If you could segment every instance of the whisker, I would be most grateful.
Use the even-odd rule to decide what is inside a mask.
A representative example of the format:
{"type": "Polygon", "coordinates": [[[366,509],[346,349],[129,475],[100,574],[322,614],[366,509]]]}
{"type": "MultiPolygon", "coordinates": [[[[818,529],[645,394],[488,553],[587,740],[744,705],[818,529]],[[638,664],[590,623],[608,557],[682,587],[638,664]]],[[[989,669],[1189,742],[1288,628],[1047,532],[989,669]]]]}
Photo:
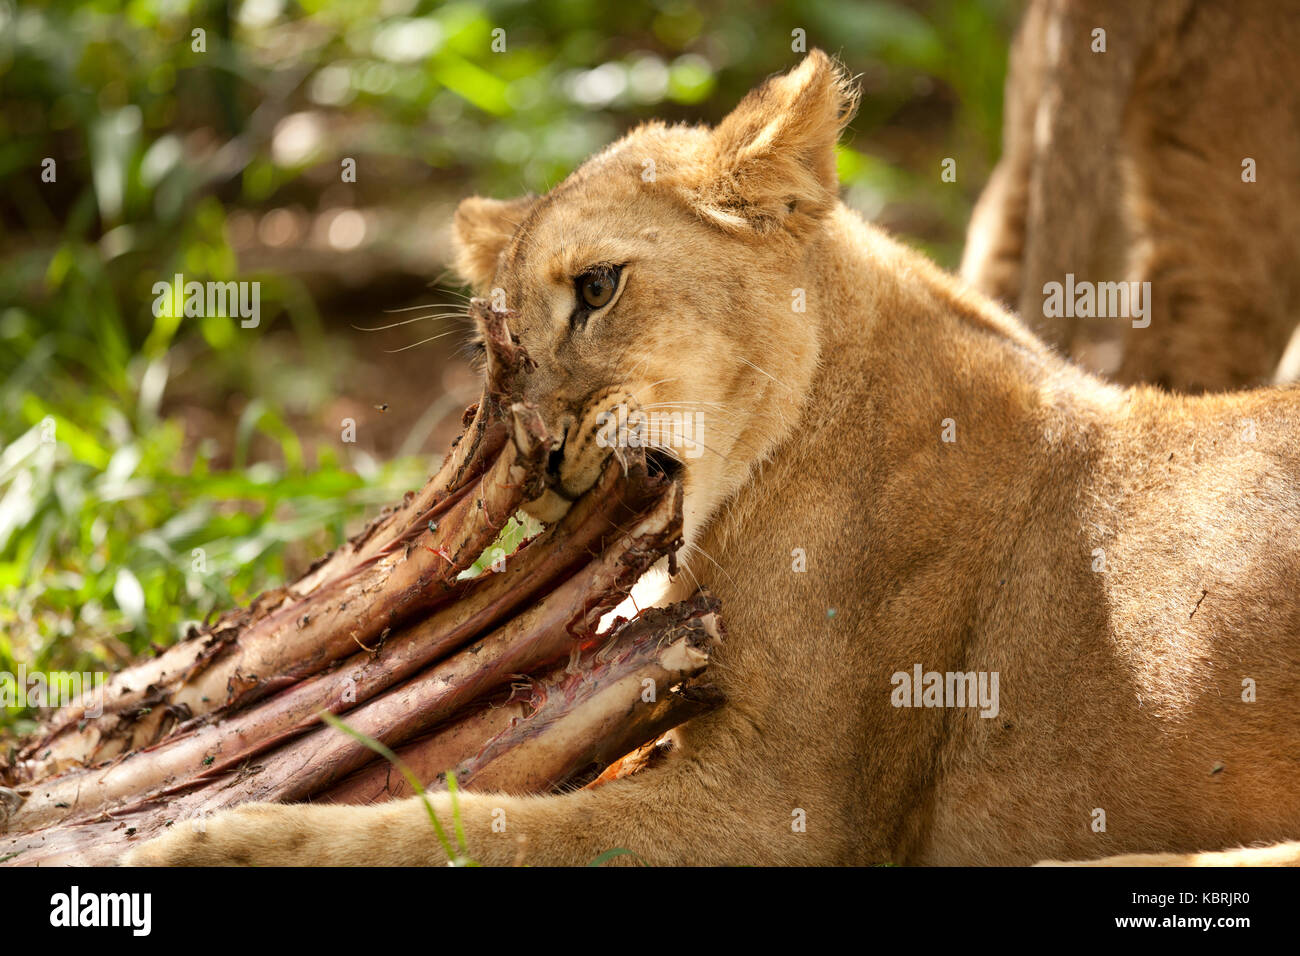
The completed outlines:
{"type": "Polygon", "coordinates": [[[679,570],[684,572],[690,576],[695,588],[697,591],[701,590],[703,586],[694,572],[684,560],[678,563],[679,570]]]}
{"type": "Polygon", "coordinates": [[[397,349],[385,350],[389,355],[408,350],[446,336],[459,333],[463,330],[457,329],[452,329],[424,339],[418,342],[397,349]]]}
{"type": "Polygon", "coordinates": [[[634,400],[638,399],[642,392],[653,388],[657,386],[671,382],[677,381],[677,377],[673,377],[671,378],[666,378],[646,385],[634,392],[632,396],[634,400]]]}
{"type": "Polygon", "coordinates": [[[664,454],[671,459],[682,464],[682,459],[677,450],[668,445],[654,444],[649,444],[648,448],[664,454]]]}
{"type": "Polygon", "coordinates": [[[393,314],[418,310],[420,309],[444,307],[451,307],[453,304],[428,303],[426,304],[419,304],[401,308],[382,310],[386,314],[393,314]]]}
{"type": "MultiPolygon", "coordinates": [[[[635,379],[643,367],[648,364],[652,356],[646,355],[636,364],[627,376],[630,379],[635,379]]],[[[620,359],[628,347],[625,344],[623,349],[618,356],[620,359]]]]}
{"type": "Polygon", "coordinates": [[[463,294],[449,287],[454,286],[461,286],[460,279],[453,267],[447,267],[440,272],[428,285],[431,287],[446,287],[448,291],[454,294],[463,294]]]}
{"type": "Polygon", "coordinates": [[[734,585],[738,586],[736,579],[718,562],[710,554],[697,544],[693,543],[687,547],[692,552],[701,554],[706,558],[734,585]]]}
{"type": "MultiPolygon", "coordinates": [[[[732,461],[731,457],[718,451],[697,438],[690,438],[690,443],[704,449],[704,450],[714,454],[722,460],[730,463],[732,461]]],[[[655,445],[653,447],[669,453],[671,457],[680,462],[683,460],[675,451],[669,448],[655,445]]]]}
{"type": "Polygon", "coordinates": [[[795,391],[789,385],[783,382],[762,368],[750,361],[740,356],[736,356],[742,363],[752,368],[770,379],[777,384],[791,392],[795,391]]]}
{"type": "Polygon", "coordinates": [[[643,409],[666,408],[694,408],[704,406],[715,408],[724,408],[728,406],[720,403],[687,401],[682,402],[662,402],[639,405],[643,409]]]}
{"type": "Polygon", "coordinates": [[[459,312],[424,315],[377,327],[364,327],[352,325],[355,330],[371,332],[386,330],[410,324],[416,322],[430,320],[437,320],[449,318],[458,318],[469,319],[467,314],[459,312]]]}

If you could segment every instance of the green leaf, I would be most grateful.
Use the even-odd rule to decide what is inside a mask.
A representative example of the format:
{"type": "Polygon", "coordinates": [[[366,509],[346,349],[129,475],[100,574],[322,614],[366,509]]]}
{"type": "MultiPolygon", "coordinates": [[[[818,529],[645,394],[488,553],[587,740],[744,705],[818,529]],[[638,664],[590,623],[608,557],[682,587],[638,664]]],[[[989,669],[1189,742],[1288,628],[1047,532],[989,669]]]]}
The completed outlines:
{"type": "Polygon", "coordinates": [[[621,848],[615,848],[602,853],[592,860],[588,862],[587,867],[600,867],[610,860],[620,856],[627,855],[633,857],[639,865],[647,866],[644,860],[632,851],[621,848]]]}
{"type": "Polygon", "coordinates": [[[386,745],[351,727],[329,711],[322,711],[318,714],[324,722],[338,730],[349,735],[388,761],[401,773],[413,790],[422,800],[438,840],[452,865],[472,865],[465,855],[464,831],[459,822],[459,810],[455,795],[455,774],[448,773],[449,790],[453,798],[453,811],[456,818],[457,835],[460,852],[455,852],[434,810],[424,787],[405,763],[386,745]]]}

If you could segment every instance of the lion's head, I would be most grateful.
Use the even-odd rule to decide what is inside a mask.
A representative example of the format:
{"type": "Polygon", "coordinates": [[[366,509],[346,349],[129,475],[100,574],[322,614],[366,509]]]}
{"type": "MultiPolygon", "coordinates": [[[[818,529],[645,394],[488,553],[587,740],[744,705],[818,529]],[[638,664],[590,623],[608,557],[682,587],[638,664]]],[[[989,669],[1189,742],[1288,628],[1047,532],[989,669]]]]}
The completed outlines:
{"type": "Polygon", "coordinates": [[[558,442],[551,458],[554,490],[529,508],[548,521],[593,483],[613,444],[642,439],[685,470],[687,540],[794,423],[818,357],[818,336],[809,318],[821,293],[817,249],[822,223],[837,201],[834,145],[855,104],[855,91],[840,67],[818,50],[789,73],[771,78],[752,92],[715,128],[644,124],[596,155],[546,195],[503,201],[474,197],[460,203],[453,226],[457,268],[478,294],[515,313],[510,327],[537,365],[526,381],[525,399],[536,404],[558,442]]]}

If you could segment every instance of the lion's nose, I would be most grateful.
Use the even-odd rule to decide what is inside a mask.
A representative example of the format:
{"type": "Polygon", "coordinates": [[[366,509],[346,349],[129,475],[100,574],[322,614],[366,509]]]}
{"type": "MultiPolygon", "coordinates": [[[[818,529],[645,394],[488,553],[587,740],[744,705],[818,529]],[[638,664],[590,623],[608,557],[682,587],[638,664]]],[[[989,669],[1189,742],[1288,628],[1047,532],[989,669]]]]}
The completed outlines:
{"type": "Polygon", "coordinates": [[[557,431],[558,441],[549,453],[547,461],[547,472],[554,479],[559,479],[561,467],[563,462],[567,443],[573,427],[573,417],[569,415],[561,416],[557,431]]]}
{"type": "Polygon", "coordinates": [[[547,471],[550,476],[558,479],[561,465],[563,458],[563,444],[559,447],[554,449],[549,453],[547,461],[547,471]]]}

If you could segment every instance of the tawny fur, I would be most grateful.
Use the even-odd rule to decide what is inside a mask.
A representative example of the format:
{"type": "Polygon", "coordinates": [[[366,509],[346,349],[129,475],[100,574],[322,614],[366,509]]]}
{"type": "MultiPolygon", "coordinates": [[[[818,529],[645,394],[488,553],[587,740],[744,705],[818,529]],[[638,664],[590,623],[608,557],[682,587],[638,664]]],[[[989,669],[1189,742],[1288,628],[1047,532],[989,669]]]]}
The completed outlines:
{"type": "MultiPolygon", "coordinates": [[[[841,71],[817,52],[743,101],[717,134],[701,128],[644,126],[593,159],[547,196],[518,206],[468,199],[457,217],[462,268],[481,294],[499,288],[520,317],[516,331],[539,365],[528,394],[554,425],[572,423],[560,474],[566,495],[589,485],[596,466],[581,452],[593,410],[630,393],[643,407],[690,407],[704,413],[704,455],[684,459],[688,547],[670,599],[702,582],[721,598],[728,632],[708,671],[729,703],[678,731],[679,746],[660,766],[597,788],[541,798],[470,792],[459,800],[470,856],[484,863],[583,864],[616,847],[656,864],[1016,864],[1148,852],[1193,853],[1300,836],[1300,414],[1300,391],[1278,389],[1195,399],[1109,385],[1061,360],[1009,314],[835,202],[831,149],[852,101],[841,71]],[[890,676],[918,664],[927,670],[1000,672],[1000,714],[987,720],[971,709],[892,707],[890,676]],[[571,329],[575,276],[596,263],[623,263],[622,289],[606,311],[571,329]],[[1257,682],[1258,701],[1243,702],[1243,679],[1257,682]],[[1092,830],[1095,808],[1106,811],[1105,832],[1092,830]],[[957,441],[941,440],[949,418],[957,441]]],[[[172,833],[133,852],[132,864],[434,864],[444,859],[419,801],[373,806],[250,806],[172,833]]],[[[431,798],[445,824],[452,818],[447,794],[431,798]]]]}
{"type": "Polygon", "coordinates": [[[961,274],[977,288],[1011,306],[1052,344],[1086,357],[1089,343],[1120,332],[1124,353],[1115,375],[1122,383],[1154,383],[1182,390],[1219,390],[1270,382],[1300,317],[1300,6],[1292,0],[1032,0],[1013,44],[1004,100],[1004,153],[972,217],[961,274]],[[1085,281],[1135,280],[1151,282],[1150,327],[1135,328],[1123,318],[1044,319],[1044,284],[1064,281],[1067,272],[1085,281]],[[1256,182],[1243,182],[1243,160],[1256,164],[1256,182]],[[1105,30],[1105,52],[1095,51],[1097,29],[1105,30]]]}

